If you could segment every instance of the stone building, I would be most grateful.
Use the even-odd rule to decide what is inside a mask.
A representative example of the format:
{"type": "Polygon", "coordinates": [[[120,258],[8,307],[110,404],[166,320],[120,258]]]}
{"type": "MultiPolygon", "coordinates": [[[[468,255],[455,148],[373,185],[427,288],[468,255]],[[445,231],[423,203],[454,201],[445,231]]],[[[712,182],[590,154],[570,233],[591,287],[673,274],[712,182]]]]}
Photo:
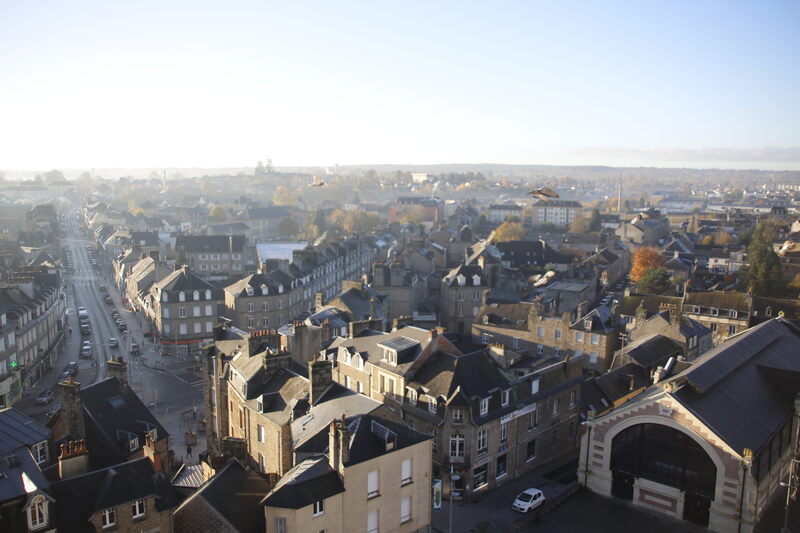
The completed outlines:
{"type": "Polygon", "coordinates": [[[384,307],[384,312],[387,317],[412,316],[418,309],[418,304],[425,295],[425,283],[414,270],[405,268],[401,262],[394,262],[390,264],[374,263],[372,270],[372,274],[369,280],[369,287],[383,297],[384,307]]]}
{"type": "Polygon", "coordinates": [[[682,309],[685,316],[702,324],[711,330],[714,343],[718,343],[729,337],[741,332],[750,327],[750,322],[752,310],[752,296],[747,293],[716,291],[708,292],[689,292],[684,296],[682,309]]]}
{"type": "Polygon", "coordinates": [[[235,326],[242,329],[267,329],[280,327],[304,310],[301,292],[297,290],[301,285],[298,280],[279,270],[275,270],[269,273],[251,274],[229,285],[224,288],[224,299],[225,313],[235,326]]]}
{"type": "Polygon", "coordinates": [[[189,267],[185,265],[152,285],[147,298],[144,303],[144,313],[160,340],[163,350],[179,355],[186,355],[197,352],[201,342],[212,337],[214,323],[218,320],[219,312],[218,306],[224,301],[223,291],[196,275],[189,267]]]}
{"type": "Polygon", "coordinates": [[[431,520],[431,450],[430,437],[391,420],[372,415],[360,415],[337,419],[318,431],[303,449],[309,457],[287,472],[261,502],[264,507],[267,531],[324,531],[328,533],[348,533],[354,531],[412,533],[429,531],[431,520]]]}
{"type": "Polygon", "coordinates": [[[242,235],[178,235],[175,240],[175,248],[178,264],[186,264],[201,276],[211,278],[223,278],[227,276],[241,276],[245,271],[245,263],[254,263],[253,252],[246,247],[246,238],[242,235]]]}
{"type": "Polygon", "coordinates": [[[541,356],[548,355],[558,357],[568,354],[573,354],[581,359],[586,370],[598,373],[607,370],[619,341],[619,327],[612,311],[604,306],[600,306],[585,314],[582,305],[577,307],[575,318],[568,313],[557,316],[547,316],[542,302],[537,300],[531,303],[525,302],[509,304],[494,303],[483,306],[471,327],[473,341],[485,344],[503,344],[506,348],[522,354],[541,356]]]}
{"type": "Polygon", "coordinates": [[[800,330],[781,319],[774,319],[754,327],[706,352],[684,370],[647,388],[640,394],[600,417],[590,411],[582,437],[578,473],[579,482],[593,491],[626,499],[637,505],[722,532],[734,531],[751,532],[773,496],[786,476],[797,445],[798,385],[791,376],[800,371],[796,354],[800,330]]]}
{"type": "Polygon", "coordinates": [[[468,333],[473,320],[479,313],[483,291],[490,287],[488,278],[484,273],[484,269],[478,265],[466,265],[462,264],[448,272],[441,280],[440,295],[441,299],[439,319],[439,323],[448,330],[455,331],[459,333],[468,333]]]}

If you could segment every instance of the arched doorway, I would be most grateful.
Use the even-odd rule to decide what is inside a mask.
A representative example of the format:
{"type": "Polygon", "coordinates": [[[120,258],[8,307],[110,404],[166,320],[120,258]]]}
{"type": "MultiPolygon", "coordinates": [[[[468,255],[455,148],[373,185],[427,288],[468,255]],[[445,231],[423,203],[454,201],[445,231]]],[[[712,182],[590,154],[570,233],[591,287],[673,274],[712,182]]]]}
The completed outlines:
{"type": "Polygon", "coordinates": [[[674,428],[662,424],[642,423],[630,427],[622,431],[613,438],[611,451],[612,493],[616,496],[631,500],[633,496],[633,482],[635,478],[642,478],[679,489],[685,493],[683,518],[702,525],[708,526],[710,502],[714,499],[717,468],[707,453],[691,436],[674,428]]]}

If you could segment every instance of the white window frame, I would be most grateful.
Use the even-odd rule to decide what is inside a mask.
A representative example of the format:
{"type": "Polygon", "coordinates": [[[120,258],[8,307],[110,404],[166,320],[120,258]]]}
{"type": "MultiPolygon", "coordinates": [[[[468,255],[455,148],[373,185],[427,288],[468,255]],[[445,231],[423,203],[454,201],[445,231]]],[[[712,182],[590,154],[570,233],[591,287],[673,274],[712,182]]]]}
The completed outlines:
{"type": "Polygon", "coordinates": [[[411,496],[407,496],[401,499],[400,508],[400,523],[404,524],[411,521],[411,496]]]}
{"type": "Polygon", "coordinates": [[[318,500],[313,503],[312,513],[313,517],[323,516],[324,512],[324,500],[318,500]]]}
{"type": "Polygon", "coordinates": [[[101,525],[103,529],[107,529],[116,525],[116,512],[115,508],[111,508],[101,511],[101,525]]]}
{"type": "Polygon", "coordinates": [[[489,403],[489,398],[485,398],[480,400],[479,408],[479,412],[481,416],[485,415],[488,413],[489,403]]]}
{"type": "Polygon", "coordinates": [[[464,409],[458,408],[453,408],[452,417],[453,423],[456,424],[462,424],[464,423],[463,410],[464,409]]]}
{"type": "Polygon", "coordinates": [[[412,458],[407,458],[402,460],[401,467],[401,485],[405,485],[412,482],[412,458]]]}
{"type": "Polygon", "coordinates": [[[36,530],[47,526],[48,522],[48,502],[46,498],[40,494],[37,494],[32,500],[27,509],[27,515],[29,530],[36,530]]]}
{"type": "Polygon", "coordinates": [[[32,446],[31,450],[32,454],[38,465],[44,465],[48,460],[48,454],[47,441],[42,441],[32,446]]]}
{"type": "Polygon", "coordinates": [[[146,503],[145,499],[140,499],[134,501],[132,505],[132,515],[133,519],[141,518],[141,517],[145,516],[146,508],[146,503]]]}
{"type": "Polygon", "coordinates": [[[374,470],[369,472],[368,471],[367,488],[367,499],[376,497],[380,495],[380,491],[379,470],[374,470]]]}
{"type": "Polygon", "coordinates": [[[429,398],[428,401],[428,411],[432,413],[437,413],[438,403],[436,399],[434,398],[429,398]]]}
{"type": "Polygon", "coordinates": [[[510,399],[510,390],[504,390],[502,391],[501,392],[501,403],[504,407],[509,405],[510,399]]]}

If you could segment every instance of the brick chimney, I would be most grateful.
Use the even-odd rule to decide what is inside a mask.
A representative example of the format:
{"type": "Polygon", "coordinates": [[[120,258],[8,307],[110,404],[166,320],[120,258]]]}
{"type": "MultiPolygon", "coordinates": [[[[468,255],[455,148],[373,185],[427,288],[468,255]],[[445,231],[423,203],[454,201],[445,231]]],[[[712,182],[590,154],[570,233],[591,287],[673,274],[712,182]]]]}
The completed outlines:
{"type": "Polygon", "coordinates": [[[71,377],[69,380],[57,383],[57,394],[61,407],[61,413],[63,424],[63,429],[66,435],[73,439],[81,439],[85,438],[85,429],[83,407],[80,395],[80,383],[76,382],[71,377]]]}
{"type": "Polygon", "coordinates": [[[312,406],[316,404],[327,389],[331,386],[332,380],[332,362],[328,360],[320,360],[315,356],[313,360],[308,363],[309,371],[309,402],[312,406]]]}
{"type": "Polygon", "coordinates": [[[151,462],[153,470],[156,472],[163,471],[163,465],[160,457],[156,451],[156,444],[150,435],[145,435],[145,443],[142,449],[144,457],[148,458],[151,462]]]}
{"type": "Polygon", "coordinates": [[[70,441],[60,446],[60,451],[58,461],[58,467],[59,479],[63,479],[82,474],[89,471],[89,454],[86,445],[86,441],[82,439],[77,441],[70,441]]]}
{"type": "Polygon", "coordinates": [[[106,362],[107,370],[109,377],[115,377],[124,387],[128,387],[127,363],[124,360],[122,356],[118,356],[115,360],[113,357],[106,362]]]}
{"type": "Polygon", "coordinates": [[[324,295],[322,292],[319,292],[315,293],[315,308],[317,311],[321,310],[324,305],[325,305],[324,300],[324,295]]]}

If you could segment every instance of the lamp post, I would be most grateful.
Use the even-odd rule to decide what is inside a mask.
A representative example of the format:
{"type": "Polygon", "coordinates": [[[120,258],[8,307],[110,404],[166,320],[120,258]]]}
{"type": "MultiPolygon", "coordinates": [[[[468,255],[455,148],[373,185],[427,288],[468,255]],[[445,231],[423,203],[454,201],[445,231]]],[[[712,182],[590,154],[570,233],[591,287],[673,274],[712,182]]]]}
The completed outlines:
{"type": "Polygon", "coordinates": [[[788,525],[790,502],[796,499],[799,486],[798,479],[797,467],[800,460],[796,459],[793,459],[790,465],[787,480],[787,482],[780,482],[780,486],[786,487],[787,491],[784,516],[784,522],[781,531],[783,533],[789,533],[790,531],[788,525]]]}

